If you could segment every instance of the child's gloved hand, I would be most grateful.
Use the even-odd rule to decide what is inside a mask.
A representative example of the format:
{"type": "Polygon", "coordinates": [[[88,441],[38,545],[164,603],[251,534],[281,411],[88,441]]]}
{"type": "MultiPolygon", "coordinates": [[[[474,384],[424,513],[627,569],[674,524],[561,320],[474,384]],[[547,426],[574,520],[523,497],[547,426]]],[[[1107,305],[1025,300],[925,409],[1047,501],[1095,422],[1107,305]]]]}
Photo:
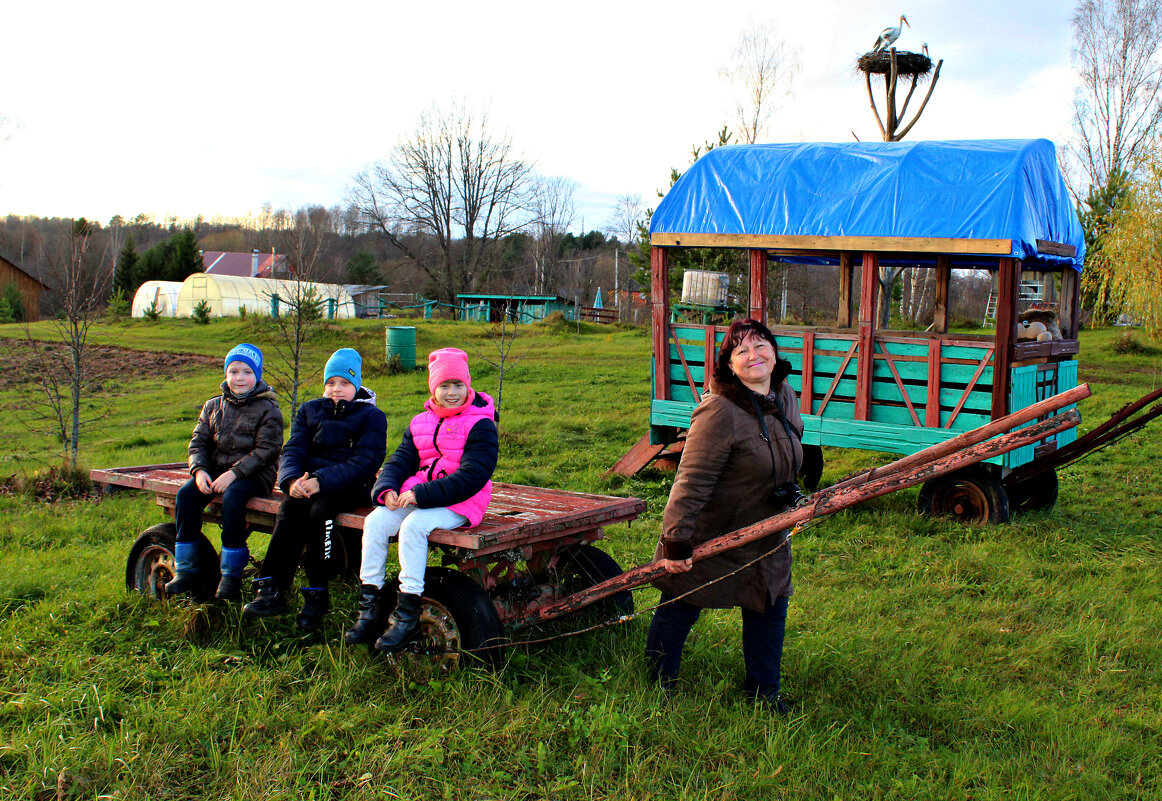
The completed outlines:
{"type": "Polygon", "coordinates": [[[233,470],[227,470],[211,483],[211,488],[214,493],[221,494],[234,482],[237,477],[233,470]]]}
{"type": "Polygon", "coordinates": [[[195,482],[198,489],[202,494],[208,495],[213,494],[212,481],[209,474],[203,470],[198,470],[194,476],[195,482]]]}

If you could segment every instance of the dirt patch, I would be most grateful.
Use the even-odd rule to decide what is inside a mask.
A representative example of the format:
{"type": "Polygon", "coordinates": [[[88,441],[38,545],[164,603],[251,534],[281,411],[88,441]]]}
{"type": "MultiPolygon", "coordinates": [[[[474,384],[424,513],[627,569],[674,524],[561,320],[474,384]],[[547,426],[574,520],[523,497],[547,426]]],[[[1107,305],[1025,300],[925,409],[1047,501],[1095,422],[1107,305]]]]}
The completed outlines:
{"type": "MultiPolygon", "coordinates": [[[[222,358],[198,354],[146,351],[103,345],[92,345],[86,348],[85,372],[99,383],[104,379],[126,374],[127,368],[132,375],[172,375],[195,368],[213,367],[222,369],[222,358]]],[[[25,383],[29,366],[37,363],[32,347],[24,340],[0,339],[0,389],[9,389],[25,383]]],[[[36,346],[41,349],[45,362],[58,365],[62,372],[70,357],[67,349],[62,343],[37,341],[36,346]]]]}

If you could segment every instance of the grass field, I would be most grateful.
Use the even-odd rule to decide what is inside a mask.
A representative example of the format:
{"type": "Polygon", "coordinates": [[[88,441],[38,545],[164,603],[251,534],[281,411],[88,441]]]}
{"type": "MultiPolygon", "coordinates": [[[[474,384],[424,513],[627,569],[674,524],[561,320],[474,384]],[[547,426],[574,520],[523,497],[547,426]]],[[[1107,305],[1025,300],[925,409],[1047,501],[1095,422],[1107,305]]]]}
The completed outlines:
{"type": "MultiPolygon", "coordinates": [[[[916,490],[901,492],[827,519],[795,538],[795,581],[784,664],[784,690],[794,703],[790,718],[776,718],[738,697],[742,668],[738,612],[707,612],[691,636],[679,694],[667,698],[644,681],[641,655],[648,618],[546,646],[512,649],[498,670],[468,670],[426,685],[340,642],[353,605],[354,583],[337,583],[337,608],[320,634],[302,637],[288,623],[243,621],[236,608],[151,603],[124,590],[124,559],[135,535],[165,518],[149,496],[125,492],[98,500],[36,501],[14,489],[0,495],[0,798],[63,799],[702,799],[1156,799],[1162,796],[1162,535],[1162,447],[1158,423],[1062,473],[1059,507],[996,527],[977,528],[915,516],[916,490]]],[[[499,480],[643,497],[649,509],[639,522],[609,529],[603,547],[626,568],[650,559],[671,476],[603,479],[601,475],[646,429],[650,343],[646,331],[567,324],[525,328],[514,349],[522,358],[505,379],[499,480]]],[[[180,461],[200,403],[216,391],[220,370],[193,365],[162,376],[137,369],[129,352],[122,370],[92,397],[91,412],[108,412],[82,436],[82,457],[90,467],[180,461]]],[[[1162,383],[1162,349],[1120,355],[1114,330],[1085,333],[1079,373],[1095,392],[1082,406],[1083,430],[1162,383]]],[[[389,446],[427,394],[423,374],[388,375],[382,369],[383,323],[357,321],[325,331],[311,346],[315,366],[335,347],[354,344],[365,355],[365,377],[389,417],[389,446]]],[[[240,339],[269,344],[253,321],[165,322],[102,325],[99,339],[126,349],[220,355],[240,339]]],[[[27,386],[0,375],[0,477],[30,478],[59,460],[54,442],[25,428],[27,386]]],[[[454,345],[495,355],[478,325],[420,322],[419,352],[454,345]]],[[[889,457],[872,453],[828,451],[824,483],[889,457]]],[[[474,385],[495,394],[497,372],[473,357],[474,385]]],[[[656,602],[656,590],[635,591],[639,610],[656,602]]],[[[20,328],[0,325],[0,338],[23,336],[20,328]]]]}

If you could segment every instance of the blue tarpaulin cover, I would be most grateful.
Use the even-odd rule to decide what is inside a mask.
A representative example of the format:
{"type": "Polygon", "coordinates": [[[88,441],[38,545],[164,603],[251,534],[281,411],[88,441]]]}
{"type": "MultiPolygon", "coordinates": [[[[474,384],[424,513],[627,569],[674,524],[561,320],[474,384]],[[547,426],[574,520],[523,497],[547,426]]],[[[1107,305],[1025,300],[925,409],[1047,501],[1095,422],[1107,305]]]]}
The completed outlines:
{"type": "MultiPolygon", "coordinates": [[[[650,234],[735,234],[764,236],[927,237],[954,239],[1007,239],[1013,242],[1012,256],[1023,260],[1025,269],[1071,266],[1080,272],[1085,256],[1084,234],[1058,166],[1053,143],[1044,139],[1020,140],[929,141],[881,143],[812,143],[740,145],[715,148],[698,159],[671,188],[651,218],[650,234]],[[1072,258],[1037,252],[1038,239],[1075,246],[1072,258]]],[[[996,267],[995,257],[978,260],[982,266],[996,267]]],[[[932,260],[932,254],[917,254],[917,259],[932,260]]]]}

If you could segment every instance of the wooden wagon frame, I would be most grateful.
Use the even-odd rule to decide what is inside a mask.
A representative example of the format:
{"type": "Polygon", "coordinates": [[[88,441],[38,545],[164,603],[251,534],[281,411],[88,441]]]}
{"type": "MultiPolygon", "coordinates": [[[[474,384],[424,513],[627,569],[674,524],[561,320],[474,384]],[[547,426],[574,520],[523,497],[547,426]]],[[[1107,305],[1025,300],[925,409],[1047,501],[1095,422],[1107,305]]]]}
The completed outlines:
{"type": "MultiPolygon", "coordinates": [[[[726,327],[672,321],[670,291],[670,251],[677,248],[743,249],[748,255],[748,316],[767,323],[767,280],[770,263],[785,261],[838,266],[839,304],[834,327],[773,325],[781,356],[793,364],[790,380],[798,395],[805,426],[803,443],[911,454],[1077,385],[1080,274],[1071,260],[1078,255],[1076,244],[1038,239],[1025,260],[1015,256],[1024,244],[1012,238],[866,235],[793,235],[676,229],[663,223],[651,232],[652,384],[649,433],[613,468],[618,472],[633,472],[664,453],[677,456],[693,410],[703,392],[726,327]],[[885,261],[936,270],[934,324],[925,332],[881,330],[876,326],[880,263],[885,261]],[[988,269],[997,276],[996,334],[949,333],[949,299],[954,269],[988,269]],[[1031,270],[1060,277],[1060,340],[1018,341],[1018,303],[1022,273],[1031,270]]],[[[1071,430],[1010,453],[966,475],[950,477],[922,494],[922,510],[997,522],[1007,519],[1010,506],[1023,508],[1051,506],[1056,498],[1056,474],[1040,473],[1036,484],[1004,484],[1009,472],[1071,442],[1077,434],[1071,430]]],[[[690,214],[693,228],[729,228],[709,202],[690,214]]],[[[695,206],[701,198],[687,191],[677,205],[695,206]]],[[[710,193],[727,180],[719,169],[710,193]]],[[[751,222],[732,205],[728,212],[751,222]]]]}

